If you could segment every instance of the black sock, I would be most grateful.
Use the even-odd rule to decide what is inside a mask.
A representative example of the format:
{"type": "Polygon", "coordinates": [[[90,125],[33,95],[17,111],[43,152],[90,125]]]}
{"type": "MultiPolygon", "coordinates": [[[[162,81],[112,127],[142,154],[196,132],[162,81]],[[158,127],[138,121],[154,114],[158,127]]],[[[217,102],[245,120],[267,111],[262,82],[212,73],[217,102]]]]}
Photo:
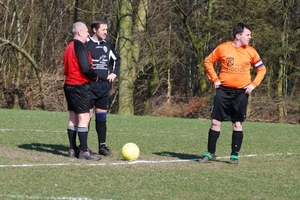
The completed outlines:
{"type": "Polygon", "coordinates": [[[217,152],[216,151],[216,144],[220,134],[220,131],[215,131],[211,129],[210,129],[208,133],[208,152],[213,153],[217,152]]]}
{"type": "Polygon", "coordinates": [[[84,127],[78,127],[78,133],[80,144],[80,150],[84,152],[86,152],[88,148],[87,142],[88,134],[88,128],[84,127]]]}
{"type": "Polygon", "coordinates": [[[243,139],[243,131],[233,131],[232,136],[231,150],[232,149],[231,155],[239,156],[238,155],[238,154],[241,148],[243,139]]]}
{"type": "Polygon", "coordinates": [[[96,129],[98,137],[98,144],[100,149],[101,145],[104,146],[105,146],[106,140],[106,135],[107,129],[106,122],[104,122],[96,121],[96,129]]]}
{"type": "Polygon", "coordinates": [[[71,126],[68,126],[67,132],[69,140],[70,148],[71,149],[75,149],[76,147],[76,138],[77,130],[76,132],[75,127],[71,126]]]}

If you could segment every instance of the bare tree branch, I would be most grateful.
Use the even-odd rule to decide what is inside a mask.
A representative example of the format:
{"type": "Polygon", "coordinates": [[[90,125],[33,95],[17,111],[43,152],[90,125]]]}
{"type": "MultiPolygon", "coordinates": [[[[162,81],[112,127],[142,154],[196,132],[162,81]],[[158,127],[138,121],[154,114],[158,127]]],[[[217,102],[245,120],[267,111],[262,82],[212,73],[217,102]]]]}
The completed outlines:
{"type": "Polygon", "coordinates": [[[1,1],[0,0],[0,4],[6,9],[8,9],[6,5],[1,1]]]}
{"type": "Polygon", "coordinates": [[[4,44],[9,45],[11,46],[22,54],[31,64],[34,69],[40,72],[41,72],[41,70],[38,66],[38,65],[35,61],[28,53],[26,50],[19,46],[15,43],[13,42],[0,37],[0,42],[2,42],[2,46],[4,44]]]}

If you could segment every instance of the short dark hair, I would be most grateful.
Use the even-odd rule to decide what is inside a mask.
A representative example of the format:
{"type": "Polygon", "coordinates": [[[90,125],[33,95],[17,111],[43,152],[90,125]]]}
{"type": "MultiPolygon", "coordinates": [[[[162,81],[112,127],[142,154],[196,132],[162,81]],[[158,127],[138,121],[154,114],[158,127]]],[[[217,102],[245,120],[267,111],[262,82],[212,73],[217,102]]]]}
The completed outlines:
{"type": "Polygon", "coordinates": [[[92,31],[95,27],[95,29],[99,29],[100,25],[103,24],[108,24],[108,21],[106,19],[102,18],[98,18],[94,20],[91,24],[91,27],[92,31]]]}
{"type": "Polygon", "coordinates": [[[250,25],[246,23],[242,22],[240,22],[236,24],[235,25],[233,28],[233,36],[235,39],[236,34],[239,34],[243,32],[244,30],[244,28],[246,28],[250,30],[251,31],[252,29],[250,25]]]}

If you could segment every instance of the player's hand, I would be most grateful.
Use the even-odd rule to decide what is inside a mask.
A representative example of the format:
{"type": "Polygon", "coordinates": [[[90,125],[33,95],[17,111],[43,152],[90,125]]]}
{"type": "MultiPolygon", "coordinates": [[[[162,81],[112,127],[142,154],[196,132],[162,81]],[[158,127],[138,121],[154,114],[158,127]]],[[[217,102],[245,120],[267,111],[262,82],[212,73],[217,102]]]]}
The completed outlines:
{"type": "Polygon", "coordinates": [[[245,92],[246,94],[250,94],[255,88],[256,87],[251,84],[250,84],[248,85],[245,87],[244,86],[245,92]]]}
{"type": "Polygon", "coordinates": [[[214,83],[214,87],[217,88],[219,88],[221,84],[221,83],[222,82],[218,81],[214,83]]]}
{"type": "Polygon", "coordinates": [[[109,82],[113,82],[116,77],[116,75],[112,73],[108,75],[107,79],[109,82]]]}

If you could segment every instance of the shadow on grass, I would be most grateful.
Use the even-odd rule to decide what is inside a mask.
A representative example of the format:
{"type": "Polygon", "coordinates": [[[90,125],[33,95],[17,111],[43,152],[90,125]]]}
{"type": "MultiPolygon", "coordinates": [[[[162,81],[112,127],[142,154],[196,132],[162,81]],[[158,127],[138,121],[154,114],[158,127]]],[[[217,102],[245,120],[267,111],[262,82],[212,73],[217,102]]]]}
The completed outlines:
{"type": "Polygon", "coordinates": [[[198,156],[194,154],[190,154],[180,153],[172,152],[165,151],[161,152],[156,152],[152,153],[160,156],[162,156],[175,157],[180,159],[195,160],[195,161],[199,160],[199,156],[198,156]]]}
{"type": "Polygon", "coordinates": [[[51,154],[58,155],[67,156],[69,148],[68,146],[60,145],[51,144],[35,143],[32,143],[28,144],[22,144],[17,147],[28,150],[35,150],[35,151],[51,153],[51,154]]]}
{"type": "MultiPolygon", "coordinates": [[[[184,160],[191,160],[197,162],[202,159],[202,156],[200,156],[193,154],[187,154],[172,152],[162,151],[164,152],[154,152],[152,153],[160,156],[163,156],[174,157],[184,160]]],[[[229,161],[219,160],[220,159],[217,159],[209,161],[209,163],[215,162],[224,163],[232,165],[229,161]]]]}

